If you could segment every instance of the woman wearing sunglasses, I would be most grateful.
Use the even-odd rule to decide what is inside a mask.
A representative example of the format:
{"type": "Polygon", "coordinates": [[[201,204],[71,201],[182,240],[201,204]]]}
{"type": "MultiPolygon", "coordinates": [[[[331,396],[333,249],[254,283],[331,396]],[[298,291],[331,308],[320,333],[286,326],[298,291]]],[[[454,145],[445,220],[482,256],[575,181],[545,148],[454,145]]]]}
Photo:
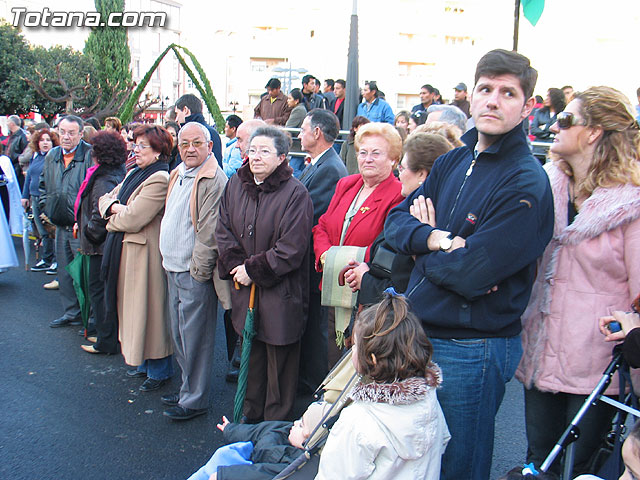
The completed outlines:
{"type": "MultiPolygon", "coordinates": [[[[640,277],[637,266],[640,262],[640,134],[630,102],[621,92],[608,87],[593,87],[576,95],[564,112],[559,113],[551,130],[555,135],[550,151],[554,160],[546,165],[554,197],[555,217],[554,235],[538,264],[537,276],[528,307],[523,316],[523,355],[516,377],[525,385],[525,408],[528,445],[527,461],[539,467],[587,396],[594,388],[611,359],[611,344],[603,342],[597,320],[615,310],[627,310],[640,287],[640,277]]],[[[581,435],[576,444],[575,473],[589,473],[589,463],[609,428],[614,409],[602,402],[590,408],[580,425],[581,435]]],[[[618,379],[616,375],[606,393],[617,395],[618,379]]],[[[555,462],[551,469],[557,475],[560,470],[560,462],[555,462]]]]}

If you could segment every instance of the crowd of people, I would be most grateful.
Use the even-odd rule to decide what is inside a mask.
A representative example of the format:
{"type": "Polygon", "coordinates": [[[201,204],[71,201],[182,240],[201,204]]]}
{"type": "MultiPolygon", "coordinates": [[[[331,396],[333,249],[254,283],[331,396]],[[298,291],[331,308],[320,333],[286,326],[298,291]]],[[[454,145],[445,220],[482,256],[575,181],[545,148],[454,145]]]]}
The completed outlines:
{"type": "MultiPolygon", "coordinates": [[[[348,394],[352,403],[341,412],[320,457],[318,478],[489,479],[493,451],[494,421],[509,381],[515,376],[524,386],[528,471],[538,469],[611,360],[611,342],[624,341],[624,352],[633,367],[638,361],[639,314],[625,313],[640,291],[640,278],[634,277],[640,254],[640,129],[633,106],[621,92],[609,87],[549,89],[545,100],[533,97],[538,74],[524,55],[495,49],[478,61],[471,97],[464,82],[455,86],[452,104],[444,104],[439,91],[428,83],[421,88],[419,106],[395,114],[374,82],[367,82],[348,137],[337,147],[344,112],[345,80],[326,79],[323,86],[310,74],[286,96],[278,79],[270,79],[250,121],[230,114],[224,125],[226,141],[204,119],[201,100],[188,93],[177,101],[166,124],[122,124],[113,116],[89,130],[86,121],[73,115],[61,116],[53,128],[44,123],[25,133],[19,117],[9,116],[10,139],[1,166],[0,269],[18,265],[8,233],[22,233],[24,210],[31,212],[40,241],[40,259],[30,270],[55,274],[64,313],[50,327],[81,326],[88,354],[122,354],[129,377],[142,379],[141,392],[160,390],[174,374],[174,357],[181,374],[180,390],[161,395],[165,416],[179,422],[208,413],[215,328],[219,316],[235,346],[227,378],[237,380],[237,357],[248,347],[248,377],[240,421],[219,424],[231,448],[217,454],[191,478],[272,478],[304,447],[327,404],[312,404],[301,420],[290,423],[297,392],[312,392],[346,354],[360,380],[348,394]],[[68,267],[81,253],[87,273],[90,314],[84,318],[68,267]],[[290,164],[291,135],[282,127],[299,129],[300,148],[308,156],[297,172],[290,164]],[[249,306],[255,310],[255,339],[241,341],[249,306]],[[608,329],[614,320],[623,324],[621,333],[608,329]],[[280,460],[267,462],[276,446],[280,460]]],[[[595,473],[594,459],[616,410],[601,403],[588,411],[575,447],[575,474],[595,473]]],[[[638,455],[628,447],[622,452],[630,472],[638,463],[638,455]]],[[[560,475],[558,461],[545,474],[560,475]]],[[[607,394],[617,394],[618,384],[613,380],[607,394]]]]}

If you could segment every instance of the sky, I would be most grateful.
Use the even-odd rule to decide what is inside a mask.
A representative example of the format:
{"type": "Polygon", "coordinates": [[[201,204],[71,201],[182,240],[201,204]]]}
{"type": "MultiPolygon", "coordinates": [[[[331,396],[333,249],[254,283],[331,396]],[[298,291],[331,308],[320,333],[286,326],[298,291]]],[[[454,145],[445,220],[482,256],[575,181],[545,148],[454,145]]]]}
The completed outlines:
{"type": "MultiPolygon", "coordinates": [[[[622,90],[636,104],[635,91],[640,84],[640,65],[636,53],[640,28],[640,0],[547,0],[545,10],[538,24],[534,28],[521,16],[519,51],[530,58],[533,65],[540,71],[537,94],[549,87],[571,84],[578,90],[597,84],[606,84],[622,90]]],[[[325,0],[314,4],[291,0],[280,0],[276,3],[259,0],[238,0],[234,2],[203,2],[195,0],[183,0],[181,9],[183,38],[183,44],[201,57],[217,47],[210,42],[211,32],[218,29],[239,29],[247,25],[268,24],[293,25],[320,17],[323,25],[329,24],[341,38],[346,38],[351,2],[347,0],[325,0]]],[[[413,28],[418,25],[426,31],[439,26],[430,25],[429,0],[358,0],[362,32],[366,21],[370,30],[387,28],[391,22],[413,28]],[[419,5],[415,15],[401,15],[402,9],[397,5],[419,5]]],[[[513,29],[513,0],[450,0],[451,5],[460,4],[474,10],[474,21],[486,26],[483,41],[488,48],[511,48],[513,29]]],[[[31,42],[47,46],[57,43],[82,49],[88,30],[42,29],[25,29],[25,34],[31,42]]],[[[76,10],[93,10],[93,0],[59,0],[54,4],[41,0],[22,1],[16,0],[0,0],[0,16],[7,13],[11,6],[23,4],[31,10],[46,6],[55,11],[76,10]]],[[[361,41],[360,56],[384,54],[385,45],[361,41]]],[[[472,80],[476,57],[462,57],[466,67],[465,78],[472,80]]],[[[338,52],[337,57],[344,63],[344,52],[338,52]]],[[[361,68],[361,79],[368,77],[361,68]]],[[[143,3],[147,0],[128,0],[143,3]]]]}

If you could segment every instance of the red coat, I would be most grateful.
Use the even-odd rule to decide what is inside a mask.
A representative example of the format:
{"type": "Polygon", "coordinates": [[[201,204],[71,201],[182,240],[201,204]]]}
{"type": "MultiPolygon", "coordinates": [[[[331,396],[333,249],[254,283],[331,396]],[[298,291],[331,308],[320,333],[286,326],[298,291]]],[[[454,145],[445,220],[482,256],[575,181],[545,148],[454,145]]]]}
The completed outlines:
{"type": "MultiPolygon", "coordinates": [[[[361,206],[348,227],[343,245],[367,247],[365,260],[368,261],[371,245],[384,228],[384,223],[390,210],[397,205],[404,199],[401,194],[401,182],[391,173],[388,178],[378,185],[361,206]]],[[[332,246],[338,246],[346,214],[353,200],[363,185],[362,177],[359,173],[342,178],[338,181],[334,195],[327,210],[320,218],[318,224],[313,229],[313,237],[316,262],[316,269],[320,270],[319,257],[332,246]]]]}

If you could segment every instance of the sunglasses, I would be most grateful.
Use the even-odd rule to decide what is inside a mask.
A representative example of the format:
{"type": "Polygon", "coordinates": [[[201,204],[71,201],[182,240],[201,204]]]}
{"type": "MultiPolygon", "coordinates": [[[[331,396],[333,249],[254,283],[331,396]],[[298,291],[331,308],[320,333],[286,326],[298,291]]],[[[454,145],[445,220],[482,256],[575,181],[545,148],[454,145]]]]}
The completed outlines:
{"type": "Polygon", "coordinates": [[[573,113],[569,112],[559,112],[556,117],[556,123],[558,128],[565,130],[577,125],[581,126],[585,126],[587,123],[583,120],[578,120],[573,113]]]}

